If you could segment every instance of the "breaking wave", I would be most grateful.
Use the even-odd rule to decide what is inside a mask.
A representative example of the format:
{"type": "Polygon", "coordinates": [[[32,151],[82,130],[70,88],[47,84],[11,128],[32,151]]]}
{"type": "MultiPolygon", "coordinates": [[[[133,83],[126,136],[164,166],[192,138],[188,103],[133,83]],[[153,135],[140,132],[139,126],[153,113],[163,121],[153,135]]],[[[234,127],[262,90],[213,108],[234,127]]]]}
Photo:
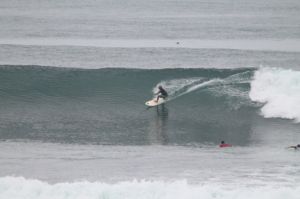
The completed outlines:
{"type": "Polygon", "coordinates": [[[117,68],[108,68],[93,70],[58,68],[38,66],[1,66],[0,71],[0,138],[5,140],[28,139],[56,142],[94,143],[109,144],[150,144],[149,135],[153,130],[165,133],[160,140],[165,143],[184,144],[195,141],[195,136],[199,142],[219,142],[220,136],[224,139],[229,138],[243,139],[249,137],[256,120],[261,122],[262,118],[258,113],[260,109],[262,117],[269,118],[283,118],[292,119],[298,123],[300,119],[299,95],[300,87],[300,73],[296,71],[274,68],[209,69],[166,69],[152,70],[117,68]],[[165,109],[157,113],[152,110],[147,111],[144,102],[152,98],[158,85],[162,85],[169,93],[169,102],[165,109]],[[185,139],[178,139],[180,134],[185,134],[185,139]],[[199,133],[199,129],[203,129],[203,134],[199,133]]]}
{"type": "Polygon", "coordinates": [[[277,118],[294,119],[296,123],[300,121],[300,71],[296,71],[292,70],[276,68],[263,67],[259,69],[254,73],[254,77],[251,83],[251,89],[249,93],[251,100],[262,103],[261,113],[264,117],[269,118],[277,118]]]}
{"type": "Polygon", "coordinates": [[[284,198],[295,199],[299,198],[300,188],[298,187],[281,187],[279,188],[275,186],[259,187],[240,187],[237,189],[227,188],[223,186],[217,185],[189,184],[185,181],[166,182],[160,181],[136,181],[120,182],[113,184],[98,182],[90,182],[86,181],[80,182],[50,184],[42,181],[30,179],[26,179],[22,177],[2,177],[0,180],[0,199],[8,199],[6,198],[21,199],[27,198],[34,199],[87,199],[144,199],[175,199],[180,198],[197,199],[201,198],[210,199],[251,199],[255,198],[262,199],[280,199],[284,198]]]}

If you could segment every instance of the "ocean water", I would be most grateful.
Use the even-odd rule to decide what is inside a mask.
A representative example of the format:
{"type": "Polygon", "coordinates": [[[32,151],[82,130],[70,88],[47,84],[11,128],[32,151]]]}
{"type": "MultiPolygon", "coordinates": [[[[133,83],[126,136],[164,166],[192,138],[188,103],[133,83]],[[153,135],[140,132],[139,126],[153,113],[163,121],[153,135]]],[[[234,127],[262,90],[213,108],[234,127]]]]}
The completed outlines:
{"type": "Polygon", "coordinates": [[[286,147],[300,143],[300,14],[300,2],[296,0],[281,1],[277,0],[254,1],[206,0],[147,0],[51,1],[10,1],[2,0],[0,6],[0,199],[48,199],[91,199],[96,198],[129,199],[224,198],[292,199],[300,197],[300,152],[286,147]],[[160,84],[169,92],[168,102],[162,106],[148,109],[144,104],[146,100],[152,99],[160,84]],[[234,146],[229,148],[219,148],[218,144],[223,140],[234,146]]]}

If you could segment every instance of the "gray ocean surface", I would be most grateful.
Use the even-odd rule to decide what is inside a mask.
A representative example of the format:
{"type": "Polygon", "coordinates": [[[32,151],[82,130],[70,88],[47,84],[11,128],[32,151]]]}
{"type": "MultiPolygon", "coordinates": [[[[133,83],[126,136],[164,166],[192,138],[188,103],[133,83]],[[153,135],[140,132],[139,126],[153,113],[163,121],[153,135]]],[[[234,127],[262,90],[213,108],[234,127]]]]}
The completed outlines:
{"type": "Polygon", "coordinates": [[[201,1],[193,0],[172,0],[168,1],[160,0],[147,1],[143,0],[103,0],[71,1],[67,0],[59,1],[18,1],[2,0],[0,6],[0,22],[1,26],[0,35],[0,64],[56,66],[63,67],[90,68],[116,67],[137,68],[227,68],[256,67],[262,65],[267,66],[297,68],[299,62],[300,42],[299,35],[300,29],[299,0],[289,0],[284,2],[277,0],[251,1],[240,0],[236,1],[226,0],[201,1]]]}
{"type": "Polygon", "coordinates": [[[284,198],[295,199],[299,197],[300,163],[298,150],[285,148],[300,143],[300,108],[298,104],[300,97],[300,0],[281,1],[277,0],[250,1],[212,0],[137,0],[37,1],[1,0],[0,6],[0,199],[15,198],[56,198],[60,199],[73,198],[220,198],[284,198]],[[144,103],[153,98],[159,84],[170,93],[166,105],[147,109],[144,103]],[[217,146],[223,140],[232,144],[231,148],[222,149],[217,146]]]}

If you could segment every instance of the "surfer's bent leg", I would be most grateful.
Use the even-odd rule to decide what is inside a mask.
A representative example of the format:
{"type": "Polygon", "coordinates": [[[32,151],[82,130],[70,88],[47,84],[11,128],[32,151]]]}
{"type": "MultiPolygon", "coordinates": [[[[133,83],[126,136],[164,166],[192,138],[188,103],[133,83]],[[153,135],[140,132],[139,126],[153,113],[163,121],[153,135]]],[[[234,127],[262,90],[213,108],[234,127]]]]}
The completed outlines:
{"type": "Polygon", "coordinates": [[[159,95],[158,95],[156,101],[157,103],[159,99],[160,98],[163,96],[159,95]]]}
{"type": "Polygon", "coordinates": [[[159,98],[167,99],[165,98],[168,96],[162,95],[158,95],[157,98],[156,102],[158,102],[159,98]]]}

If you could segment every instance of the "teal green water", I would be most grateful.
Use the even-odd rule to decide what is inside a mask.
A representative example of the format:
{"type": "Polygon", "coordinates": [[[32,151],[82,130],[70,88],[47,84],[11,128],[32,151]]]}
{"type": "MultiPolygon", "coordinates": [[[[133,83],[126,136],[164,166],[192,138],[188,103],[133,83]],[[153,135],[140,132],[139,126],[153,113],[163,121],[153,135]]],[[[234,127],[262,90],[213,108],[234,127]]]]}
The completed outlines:
{"type": "Polygon", "coordinates": [[[93,70],[71,69],[31,66],[2,66],[0,70],[0,108],[1,114],[0,139],[5,140],[35,140],[64,143],[77,143],[141,145],[154,143],[163,144],[178,144],[183,145],[209,143],[218,143],[221,139],[229,140],[235,144],[242,145],[249,144],[248,139],[251,133],[252,123],[258,116],[256,112],[257,106],[250,101],[248,95],[249,83],[255,69],[246,68],[240,69],[169,69],[153,70],[131,69],[101,69],[93,70]],[[164,106],[148,109],[143,103],[153,97],[153,90],[159,85],[163,85],[170,94],[169,100],[164,106]]]}

